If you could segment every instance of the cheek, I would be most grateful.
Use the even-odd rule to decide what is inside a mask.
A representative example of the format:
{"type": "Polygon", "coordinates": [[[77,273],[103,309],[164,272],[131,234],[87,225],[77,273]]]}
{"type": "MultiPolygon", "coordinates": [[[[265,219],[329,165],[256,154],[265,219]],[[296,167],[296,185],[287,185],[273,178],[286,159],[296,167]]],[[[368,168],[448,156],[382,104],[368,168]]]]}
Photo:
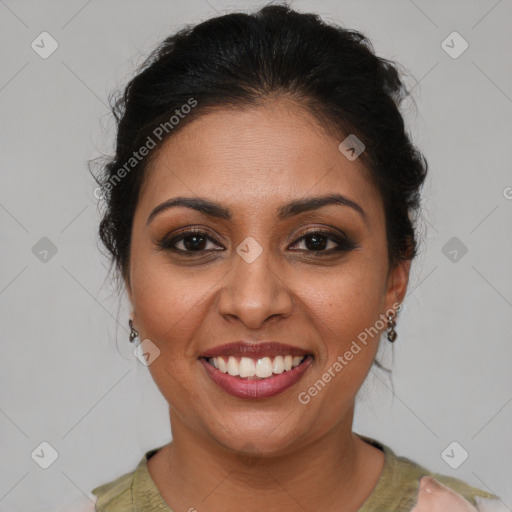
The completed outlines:
{"type": "MultiPolygon", "coordinates": [[[[334,401],[337,405],[336,412],[348,405],[366,377],[376,354],[382,331],[386,327],[382,317],[383,311],[382,276],[378,268],[365,265],[347,265],[346,269],[341,270],[334,278],[310,281],[309,289],[304,291],[305,302],[309,310],[308,316],[314,324],[313,330],[317,332],[322,341],[322,351],[318,363],[323,375],[322,379],[326,384],[326,392],[322,391],[323,398],[317,403],[334,401]]],[[[314,386],[319,376],[315,376],[315,381],[307,384],[314,386]]]]}
{"type": "Polygon", "coordinates": [[[337,342],[341,349],[349,337],[356,336],[366,328],[374,325],[380,314],[384,312],[383,307],[385,297],[382,292],[382,276],[374,268],[353,265],[342,270],[335,276],[329,276],[325,279],[310,281],[309,288],[303,290],[305,302],[314,314],[312,315],[319,327],[324,326],[323,330],[328,338],[337,342]]]}
{"type": "Polygon", "coordinates": [[[184,269],[175,270],[169,265],[165,264],[165,256],[161,254],[149,255],[140,251],[134,254],[133,261],[139,262],[132,270],[132,289],[133,305],[141,336],[148,338],[159,347],[164,360],[172,354],[173,366],[186,354],[187,341],[192,337],[192,330],[198,322],[197,317],[200,307],[200,301],[204,300],[205,290],[209,289],[208,283],[193,277],[191,269],[184,269]]]}
{"type": "Polygon", "coordinates": [[[154,343],[161,344],[172,337],[173,345],[179,345],[177,336],[187,339],[187,333],[201,309],[201,305],[207,297],[207,292],[219,278],[215,279],[217,273],[203,272],[199,277],[196,269],[191,266],[176,267],[166,260],[165,253],[159,253],[143,247],[133,251],[131,279],[133,304],[140,329],[147,338],[154,339],[154,343]]]}
{"type": "Polygon", "coordinates": [[[159,355],[148,367],[154,381],[162,394],[173,407],[183,410],[190,406],[190,400],[198,399],[189,391],[194,388],[193,372],[190,367],[195,361],[192,357],[190,340],[194,339],[196,330],[201,324],[201,303],[209,286],[205,282],[193,277],[186,271],[172,269],[170,265],[162,264],[163,259],[161,255],[158,264],[149,259],[145,261],[140,257],[138,267],[132,270],[132,287],[133,303],[141,339],[148,339],[157,346],[160,351],[159,355]]]}

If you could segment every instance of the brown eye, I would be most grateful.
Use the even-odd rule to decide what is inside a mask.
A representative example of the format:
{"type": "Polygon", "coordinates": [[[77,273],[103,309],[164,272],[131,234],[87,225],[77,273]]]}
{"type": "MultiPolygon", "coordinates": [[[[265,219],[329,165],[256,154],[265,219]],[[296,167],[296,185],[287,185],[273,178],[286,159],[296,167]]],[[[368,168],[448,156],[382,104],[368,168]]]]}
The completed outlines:
{"type": "Polygon", "coordinates": [[[350,238],[341,236],[328,231],[318,230],[307,232],[292,245],[297,245],[302,240],[304,240],[305,252],[324,252],[329,254],[335,252],[348,251],[357,247],[357,246],[350,238]]]}
{"type": "Polygon", "coordinates": [[[206,233],[198,230],[189,230],[181,233],[177,236],[167,239],[160,240],[157,245],[164,250],[169,250],[180,253],[196,253],[200,254],[205,251],[211,251],[212,249],[211,244],[216,245],[216,241],[206,233]],[[210,246],[208,249],[208,244],[210,241],[210,246]]]}

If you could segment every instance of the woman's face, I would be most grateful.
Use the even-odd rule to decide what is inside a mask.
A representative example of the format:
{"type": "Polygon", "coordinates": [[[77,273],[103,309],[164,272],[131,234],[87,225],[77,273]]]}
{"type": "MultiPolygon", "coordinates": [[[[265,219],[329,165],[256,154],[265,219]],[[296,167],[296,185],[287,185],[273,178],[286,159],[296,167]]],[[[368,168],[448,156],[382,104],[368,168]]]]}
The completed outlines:
{"type": "Polygon", "coordinates": [[[359,158],[350,162],[338,148],[341,141],[324,133],[313,118],[284,99],[245,112],[221,110],[201,116],[168,140],[152,164],[135,212],[132,235],[128,290],[132,305],[134,324],[143,340],[149,339],[160,352],[150,348],[150,373],[171,407],[171,421],[235,451],[250,442],[261,453],[284,453],[317,439],[343,424],[351,428],[354,399],[369,370],[377,351],[380,333],[385,330],[384,316],[405,294],[409,270],[406,262],[389,273],[383,203],[359,158]],[[272,396],[256,396],[257,382],[245,398],[228,391],[213,381],[205,364],[200,356],[212,348],[239,340],[260,344],[268,340],[293,346],[313,356],[298,382],[272,396]],[[214,216],[183,205],[167,208],[148,218],[157,206],[178,196],[213,202],[231,215],[214,216]],[[359,205],[330,204],[304,209],[283,209],[287,204],[338,194],[359,205]],[[202,233],[178,238],[192,228],[202,233]],[[166,250],[158,246],[160,240],[168,241],[166,250]]]}

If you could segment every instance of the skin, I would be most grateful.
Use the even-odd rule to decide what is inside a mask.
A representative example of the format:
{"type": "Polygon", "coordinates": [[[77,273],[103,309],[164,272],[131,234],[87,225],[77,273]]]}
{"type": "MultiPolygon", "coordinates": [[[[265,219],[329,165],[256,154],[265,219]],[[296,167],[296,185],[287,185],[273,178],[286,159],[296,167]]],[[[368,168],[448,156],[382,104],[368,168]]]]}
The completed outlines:
{"type": "MultiPolygon", "coordinates": [[[[288,511],[333,510],[357,511],[375,487],[384,465],[384,453],[352,434],[355,397],[374,360],[380,336],[376,336],[305,406],[296,399],[299,392],[308,390],[365,329],[405,296],[409,274],[410,260],[389,270],[383,202],[360,159],[350,161],[337,149],[341,140],[329,133],[291,100],[280,98],[244,112],[220,109],[198,118],[168,139],[152,162],[136,208],[132,230],[129,275],[125,282],[132,306],[132,318],[142,340],[150,339],[161,352],[148,368],[169,406],[173,440],[149,460],[148,468],[166,503],[174,510],[238,510],[261,511],[271,507],[288,511]],[[314,364],[297,384],[274,398],[248,401],[228,394],[211,381],[197,357],[209,348],[241,339],[253,341],[272,340],[295,345],[314,355],[314,364]],[[157,240],[188,226],[199,228],[215,239],[204,246],[206,255],[188,257],[157,249],[157,240]],[[335,193],[346,195],[365,210],[366,220],[349,206],[331,205],[279,221],[275,209],[292,200],[335,193]],[[176,196],[204,197],[232,209],[232,220],[212,218],[190,208],[178,207],[161,212],[146,226],[147,217],[156,205],[176,196]],[[318,228],[344,232],[359,244],[355,249],[329,255],[315,254],[303,233],[318,228]],[[264,250],[256,260],[248,264],[235,250],[250,235],[264,250]]],[[[328,238],[325,253],[338,244],[328,238]]],[[[176,246],[186,251],[182,240],[176,246]]]]}

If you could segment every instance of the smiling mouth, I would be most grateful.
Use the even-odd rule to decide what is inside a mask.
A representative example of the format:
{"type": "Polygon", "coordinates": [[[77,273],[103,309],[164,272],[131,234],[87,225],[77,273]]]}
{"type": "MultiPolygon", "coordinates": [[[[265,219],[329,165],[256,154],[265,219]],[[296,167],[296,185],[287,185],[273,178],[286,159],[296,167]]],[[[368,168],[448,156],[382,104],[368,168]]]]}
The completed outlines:
{"type": "Polygon", "coordinates": [[[256,359],[247,357],[224,356],[206,357],[201,358],[220,372],[242,380],[261,380],[270,378],[280,374],[290,372],[304,363],[309,358],[313,358],[312,354],[304,354],[303,356],[281,355],[273,357],[265,357],[256,359]]]}

